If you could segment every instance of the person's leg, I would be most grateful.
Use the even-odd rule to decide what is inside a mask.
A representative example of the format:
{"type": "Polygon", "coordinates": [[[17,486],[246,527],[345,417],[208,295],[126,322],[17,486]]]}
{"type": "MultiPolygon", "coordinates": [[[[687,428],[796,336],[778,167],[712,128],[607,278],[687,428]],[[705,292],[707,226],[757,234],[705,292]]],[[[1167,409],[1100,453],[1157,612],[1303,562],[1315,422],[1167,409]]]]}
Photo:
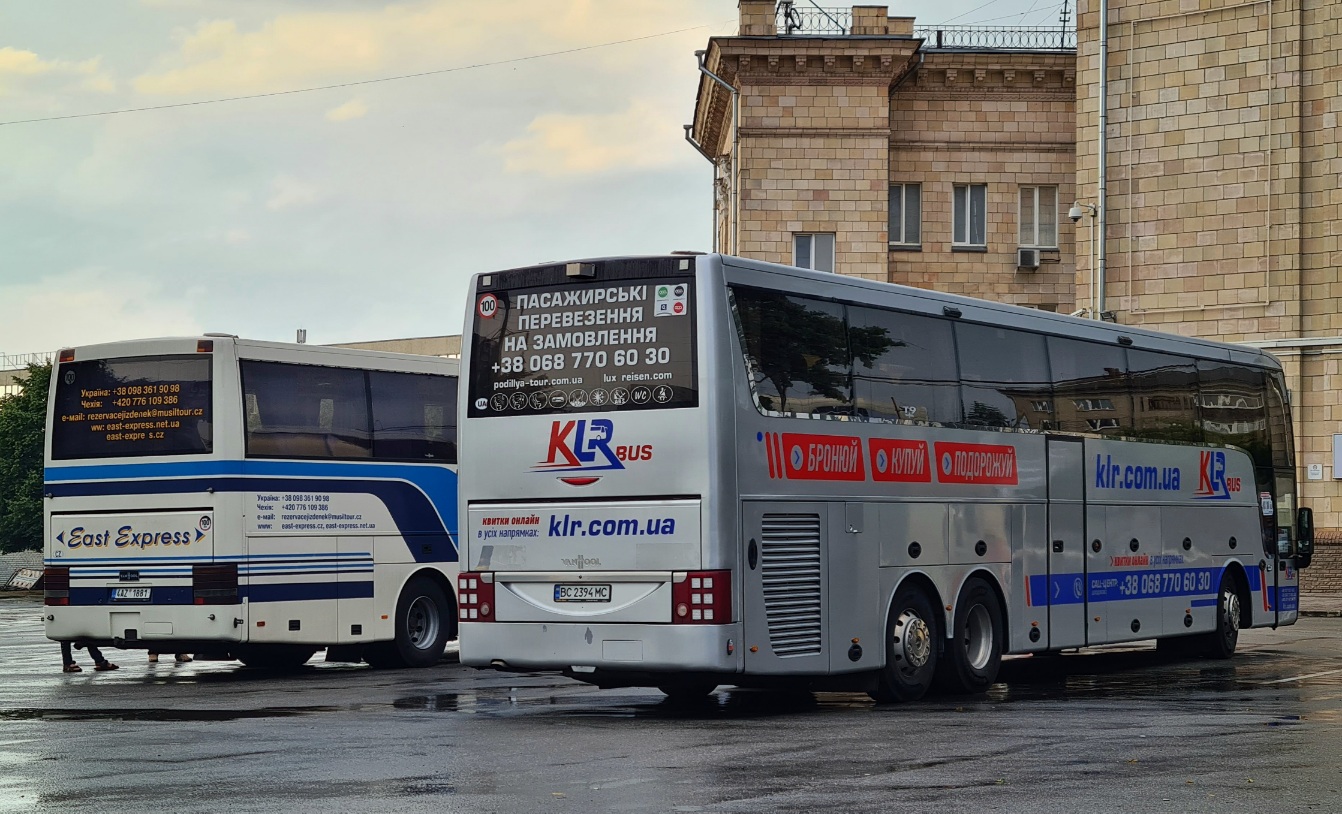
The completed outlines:
{"type": "Polygon", "coordinates": [[[152,664],[156,664],[158,662],[159,654],[157,651],[151,650],[148,653],[148,662],[152,664]]]}
{"type": "Polygon", "coordinates": [[[193,661],[193,658],[191,654],[183,653],[179,653],[174,656],[177,663],[188,663],[193,661]]]}
{"type": "Polygon", "coordinates": [[[75,661],[72,654],[71,642],[63,641],[60,644],[61,648],[63,669],[68,672],[73,672],[78,671],[78,666],[75,661]],[[72,666],[76,669],[71,669],[72,666]]]}
{"type": "Polygon", "coordinates": [[[87,647],[90,656],[95,660],[95,669],[99,671],[106,671],[118,669],[118,666],[112,663],[105,658],[99,648],[89,643],[87,647]]]}

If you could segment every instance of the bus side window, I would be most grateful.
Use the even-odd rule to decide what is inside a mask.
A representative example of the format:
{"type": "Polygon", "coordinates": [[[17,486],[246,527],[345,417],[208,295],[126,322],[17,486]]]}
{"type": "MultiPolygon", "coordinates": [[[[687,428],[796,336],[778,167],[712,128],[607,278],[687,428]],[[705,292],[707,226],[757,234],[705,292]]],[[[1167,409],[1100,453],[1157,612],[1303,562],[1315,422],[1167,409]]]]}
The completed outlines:
{"type": "Polygon", "coordinates": [[[1270,473],[1273,465],[1267,407],[1267,380],[1264,371],[1199,359],[1198,364],[1198,415],[1207,442],[1237,446],[1249,452],[1256,466],[1270,473]]]}
{"type": "Polygon", "coordinates": [[[739,287],[733,289],[739,317],[748,373],[751,377],[758,408],[762,411],[821,417],[854,416],[845,307],[839,303],[739,287]]]}
{"type": "Polygon", "coordinates": [[[1052,390],[1043,335],[971,323],[955,323],[956,343],[962,381],[964,424],[971,427],[1043,428],[1040,416],[1052,411],[1036,409],[1042,403],[1052,401],[1052,390]]]}
{"type": "Polygon", "coordinates": [[[858,413],[873,419],[956,425],[961,421],[958,382],[951,324],[945,320],[888,310],[851,306],[849,310],[849,335],[853,358],[854,397],[858,413]]]}
{"type": "Polygon", "coordinates": [[[1047,340],[1053,389],[1052,415],[1042,417],[1049,421],[1049,428],[1069,432],[1119,434],[1133,425],[1133,409],[1124,347],[1051,336],[1047,340]]]}
{"type": "Polygon", "coordinates": [[[1204,439],[1198,419],[1196,403],[1197,375],[1195,364],[1191,358],[1142,350],[1129,349],[1127,353],[1129,378],[1133,401],[1133,435],[1137,437],[1198,443],[1204,439]]]}
{"type": "Polygon", "coordinates": [[[373,454],[375,458],[456,463],[456,424],[457,378],[419,374],[372,371],[369,374],[373,421],[373,454]]]}

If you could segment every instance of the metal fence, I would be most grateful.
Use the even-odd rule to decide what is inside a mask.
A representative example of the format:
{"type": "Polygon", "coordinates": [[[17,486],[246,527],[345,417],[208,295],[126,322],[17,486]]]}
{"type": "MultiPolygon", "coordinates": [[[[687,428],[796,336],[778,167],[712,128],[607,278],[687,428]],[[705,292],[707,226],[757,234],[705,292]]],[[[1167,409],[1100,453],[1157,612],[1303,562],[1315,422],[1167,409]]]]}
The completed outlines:
{"type": "MultiPolygon", "coordinates": [[[[944,49],[1057,50],[1074,50],[1078,47],[1076,31],[1069,27],[1040,28],[963,26],[927,26],[914,28],[914,35],[925,40],[928,47],[944,49]]],[[[851,32],[853,17],[851,8],[823,8],[808,4],[803,0],[780,0],[776,9],[776,31],[781,36],[831,35],[846,35],[851,32]]]]}
{"type": "Polygon", "coordinates": [[[846,35],[852,28],[852,8],[821,8],[800,2],[793,2],[782,0],[778,5],[776,11],[776,29],[778,34],[783,36],[802,35],[818,35],[829,34],[846,35]]]}
{"type": "Polygon", "coordinates": [[[50,363],[54,358],[54,352],[43,352],[41,353],[10,354],[0,353],[0,371],[8,371],[23,370],[30,364],[43,364],[50,363]]]}
{"type": "Polygon", "coordinates": [[[942,49],[1052,50],[1077,50],[1077,32],[1069,28],[1010,28],[963,26],[943,26],[939,27],[914,27],[915,36],[924,39],[927,47],[942,49]]]}

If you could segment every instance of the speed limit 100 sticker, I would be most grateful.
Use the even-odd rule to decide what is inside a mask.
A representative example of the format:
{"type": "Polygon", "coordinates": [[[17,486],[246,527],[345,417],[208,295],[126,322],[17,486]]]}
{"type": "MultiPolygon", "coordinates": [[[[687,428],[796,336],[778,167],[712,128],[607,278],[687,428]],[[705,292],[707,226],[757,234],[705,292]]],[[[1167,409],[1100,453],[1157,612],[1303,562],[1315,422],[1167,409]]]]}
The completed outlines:
{"type": "Polygon", "coordinates": [[[492,318],[496,313],[498,309],[498,301],[495,295],[486,293],[478,299],[477,310],[480,317],[485,319],[492,318]]]}

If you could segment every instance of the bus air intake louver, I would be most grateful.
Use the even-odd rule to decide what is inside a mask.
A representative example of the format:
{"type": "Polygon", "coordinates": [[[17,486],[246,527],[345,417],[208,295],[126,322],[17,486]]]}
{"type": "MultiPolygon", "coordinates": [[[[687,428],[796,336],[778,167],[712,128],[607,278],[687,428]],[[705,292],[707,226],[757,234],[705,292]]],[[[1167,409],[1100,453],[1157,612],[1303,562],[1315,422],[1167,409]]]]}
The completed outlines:
{"type": "Polygon", "coordinates": [[[786,657],[820,654],[822,650],[821,526],[818,514],[765,514],[762,520],[761,553],[762,585],[771,647],[776,656],[786,657]]]}

